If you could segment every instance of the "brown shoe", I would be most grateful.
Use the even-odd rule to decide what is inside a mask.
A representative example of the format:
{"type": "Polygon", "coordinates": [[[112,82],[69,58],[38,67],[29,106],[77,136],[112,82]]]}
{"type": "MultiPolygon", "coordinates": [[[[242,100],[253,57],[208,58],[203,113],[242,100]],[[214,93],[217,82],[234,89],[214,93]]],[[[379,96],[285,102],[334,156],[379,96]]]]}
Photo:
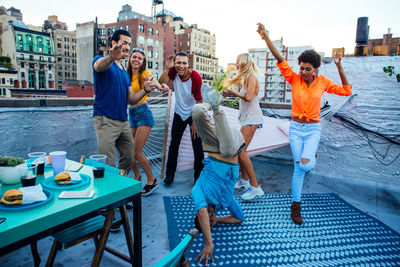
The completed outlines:
{"type": "Polygon", "coordinates": [[[293,201],[291,205],[291,215],[292,221],[296,224],[300,225],[304,222],[303,221],[301,217],[301,202],[297,202],[293,201]]]}

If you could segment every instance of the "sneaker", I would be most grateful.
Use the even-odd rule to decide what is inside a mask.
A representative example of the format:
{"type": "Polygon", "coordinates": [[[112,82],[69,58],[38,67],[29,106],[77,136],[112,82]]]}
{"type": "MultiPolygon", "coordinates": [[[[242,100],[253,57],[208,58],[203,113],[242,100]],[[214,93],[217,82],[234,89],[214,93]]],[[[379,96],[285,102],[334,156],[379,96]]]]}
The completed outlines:
{"type": "Polygon", "coordinates": [[[213,88],[211,88],[209,84],[203,83],[201,87],[201,93],[203,100],[203,102],[208,103],[210,104],[213,109],[217,108],[220,104],[222,99],[221,95],[218,91],[213,88]]]}
{"type": "Polygon", "coordinates": [[[238,178],[238,179],[235,185],[235,189],[244,188],[249,188],[251,186],[249,180],[245,180],[241,178],[238,178]]]}
{"type": "Polygon", "coordinates": [[[256,187],[250,186],[247,190],[241,197],[244,200],[251,200],[258,196],[260,196],[264,195],[264,192],[260,186],[256,187]]]}

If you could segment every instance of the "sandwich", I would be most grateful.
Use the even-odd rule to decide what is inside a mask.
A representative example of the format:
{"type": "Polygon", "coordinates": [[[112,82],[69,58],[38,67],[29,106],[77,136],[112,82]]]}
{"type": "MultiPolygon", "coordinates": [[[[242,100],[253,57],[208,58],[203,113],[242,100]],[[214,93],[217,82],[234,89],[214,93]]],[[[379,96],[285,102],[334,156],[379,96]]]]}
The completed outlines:
{"type": "Polygon", "coordinates": [[[5,192],[1,200],[0,201],[8,205],[17,205],[22,203],[23,195],[24,194],[20,191],[15,189],[12,189],[5,192]]]}
{"type": "Polygon", "coordinates": [[[57,174],[54,179],[55,183],[62,185],[65,184],[69,184],[71,182],[71,178],[68,172],[62,172],[58,174],[57,174]]]}

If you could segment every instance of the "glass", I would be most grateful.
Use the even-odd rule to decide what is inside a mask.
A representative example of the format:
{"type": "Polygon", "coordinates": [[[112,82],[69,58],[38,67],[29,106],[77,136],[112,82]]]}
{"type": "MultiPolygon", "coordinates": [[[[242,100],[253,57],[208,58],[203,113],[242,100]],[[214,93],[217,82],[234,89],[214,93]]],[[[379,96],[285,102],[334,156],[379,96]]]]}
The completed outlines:
{"type": "Polygon", "coordinates": [[[93,169],[93,174],[94,178],[102,178],[104,177],[104,173],[105,169],[104,167],[96,167],[94,168],[93,169]]]}
{"type": "Polygon", "coordinates": [[[106,164],[106,162],[107,156],[102,154],[95,154],[97,155],[92,155],[91,154],[90,159],[106,164]]]}
{"type": "Polygon", "coordinates": [[[19,168],[21,183],[23,187],[29,186],[33,186],[36,184],[37,166],[39,165],[35,164],[28,164],[24,163],[17,166],[18,170],[19,168]]]}
{"type": "Polygon", "coordinates": [[[37,176],[42,175],[44,174],[46,155],[48,154],[45,152],[33,152],[28,154],[29,158],[34,160],[30,163],[35,163],[38,165],[37,170],[37,176]]]}

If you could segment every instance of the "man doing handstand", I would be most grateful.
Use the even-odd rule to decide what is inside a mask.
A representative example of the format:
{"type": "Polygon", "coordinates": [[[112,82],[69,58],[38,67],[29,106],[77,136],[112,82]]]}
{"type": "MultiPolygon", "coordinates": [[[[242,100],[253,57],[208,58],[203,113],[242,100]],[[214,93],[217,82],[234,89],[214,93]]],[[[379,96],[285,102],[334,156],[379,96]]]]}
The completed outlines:
{"type": "Polygon", "coordinates": [[[243,212],[239,204],[233,197],[234,187],[239,174],[238,159],[238,155],[245,145],[243,137],[239,130],[230,127],[224,113],[219,107],[220,97],[217,91],[210,88],[207,84],[203,84],[201,89],[204,102],[209,102],[212,108],[213,116],[208,113],[209,108],[208,104],[196,104],[192,109],[191,114],[193,121],[203,143],[203,150],[208,153],[208,157],[203,161],[204,167],[199,178],[192,189],[191,194],[195,204],[196,215],[195,224],[198,229],[203,232],[205,241],[205,247],[195,260],[199,259],[199,265],[204,258],[207,266],[209,257],[214,262],[212,255],[213,249],[213,242],[211,234],[212,227],[217,223],[222,223],[237,224],[243,222],[244,218],[243,212]],[[215,210],[219,210],[228,208],[231,213],[231,216],[219,217],[215,218],[215,210]]]}

